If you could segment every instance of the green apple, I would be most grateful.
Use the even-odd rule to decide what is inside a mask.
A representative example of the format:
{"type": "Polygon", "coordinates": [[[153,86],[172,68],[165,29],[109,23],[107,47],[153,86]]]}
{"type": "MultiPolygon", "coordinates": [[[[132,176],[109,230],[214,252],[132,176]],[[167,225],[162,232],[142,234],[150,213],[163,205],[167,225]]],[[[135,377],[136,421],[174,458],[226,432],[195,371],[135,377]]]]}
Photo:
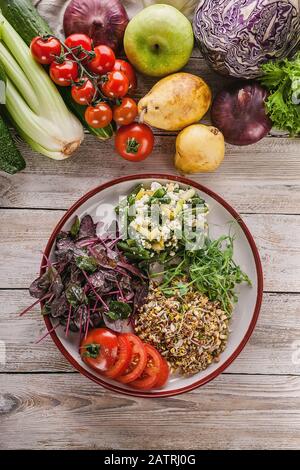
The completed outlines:
{"type": "Polygon", "coordinates": [[[124,46],[125,52],[129,60],[138,71],[148,76],[161,77],[180,70],[189,60],[193,47],[194,41],[192,27],[189,21],[182,13],[172,6],[163,4],[158,4],[147,7],[137,14],[129,23],[126,29],[124,37],[124,46]]]}

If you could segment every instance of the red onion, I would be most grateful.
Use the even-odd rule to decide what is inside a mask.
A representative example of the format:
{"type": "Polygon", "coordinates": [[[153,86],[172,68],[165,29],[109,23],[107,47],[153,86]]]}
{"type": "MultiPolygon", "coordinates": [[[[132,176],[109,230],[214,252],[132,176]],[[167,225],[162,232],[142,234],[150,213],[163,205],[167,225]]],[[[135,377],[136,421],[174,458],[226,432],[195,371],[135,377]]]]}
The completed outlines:
{"type": "Polygon", "coordinates": [[[102,44],[109,46],[115,51],[122,46],[122,42],[125,30],[129,20],[125,9],[119,0],[72,0],[65,11],[64,18],[64,31],[66,36],[75,33],[82,33],[86,34],[92,38],[95,46],[102,44]]]}
{"type": "Polygon", "coordinates": [[[211,109],[211,117],[213,125],[219,129],[223,134],[226,142],[236,145],[247,145],[252,144],[258,141],[268,134],[272,126],[271,121],[267,115],[265,105],[265,101],[267,97],[267,91],[257,83],[253,82],[244,82],[232,86],[222,91],[216,96],[211,109]]]}

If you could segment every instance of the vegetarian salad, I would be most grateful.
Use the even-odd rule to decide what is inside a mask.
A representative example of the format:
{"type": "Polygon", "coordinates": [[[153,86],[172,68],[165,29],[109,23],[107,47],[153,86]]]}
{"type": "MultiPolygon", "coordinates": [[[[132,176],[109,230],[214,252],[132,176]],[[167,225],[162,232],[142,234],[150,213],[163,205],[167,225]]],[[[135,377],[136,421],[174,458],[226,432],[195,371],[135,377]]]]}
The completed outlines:
{"type": "MultiPolygon", "coordinates": [[[[116,218],[110,227],[97,227],[90,215],[85,215],[81,220],[76,216],[69,231],[61,231],[56,240],[53,260],[45,259],[43,274],[30,285],[30,294],[43,304],[42,315],[50,316],[53,327],[51,331],[60,328],[64,330],[66,338],[77,338],[78,354],[88,367],[105,377],[140,390],[163,388],[172,374],[190,376],[206,369],[212,363],[218,361],[228,342],[230,320],[237,297],[235,290],[236,284],[245,283],[251,285],[250,279],[233,260],[233,236],[224,235],[215,240],[210,239],[207,217],[209,206],[193,187],[181,187],[176,181],[164,184],[154,181],[149,185],[138,185],[115,208],[116,218]]],[[[25,314],[32,306],[20,313],[25,314]]]]}

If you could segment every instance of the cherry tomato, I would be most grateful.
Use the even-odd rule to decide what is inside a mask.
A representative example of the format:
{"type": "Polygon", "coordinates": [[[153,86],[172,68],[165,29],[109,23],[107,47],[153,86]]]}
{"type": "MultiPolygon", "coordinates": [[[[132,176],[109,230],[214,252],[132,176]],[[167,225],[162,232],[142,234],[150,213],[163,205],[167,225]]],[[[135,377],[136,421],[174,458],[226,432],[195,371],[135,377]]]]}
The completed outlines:
{"type": "Polygon", "coordinates": [[[144,160],[152,152],[154,144],[154,138],[152,130],[146,124],[133,123],[126,126],[120,127],[116,134],[115,141],[115,147],[117,151],[124,159],[135,162],[144,160]]]}
{"type": "Polygon", "coordinates": [[[71,91],[72,97],[75,102],[81,105],[89,105],[92,101],[95,95],[95,88],[93,84],[89,79],[85,78],[83,83],[82,84],[78,83],[73,85],[71,91]]]}
{"type": "Polygon", "coordinates": [[[100,102],[94,106],[90,106],[86,109],[85,114],[85,119],[86,121],[91,127],[96,128],[102,128],[107,126],[112,120],[112,111],[108,104],[104,103],[105,102],[100,102]]]}
{"type": "Polygon", "coordinates": [[[112,71],[107,74],[106,81],[102,85],[102,90],[104,94],[108,97],[113,98],[119,98],[123,97],[127,94],[129,86],[129,80],[123,72],[119,71],[112,71]]]}
{"type": "Polygon", "coordinates": [[[113,366],[116,360],[118,352],[118,336],[106,328],[99,328],[90,331],[87,336],[82,342],[80,346],[80,352],[82,360],[90,367],[98,371],[105,372],[113,366]]]}
{"type": "Polygon", "coordinates": [[[94,48],[95,57],[86,64],[89,70],[95,74],[102,75],[112,70],[115,62],[115,55],[113,50],[109,47],[105,45],[99,45],[94,48]]]}
{"type": "Polygon", "coordinates": [[[78,79],[78,64],[69,60],[65,60],[61,63],[55,61],[51,63],[50,68],[50,76],[54,83],[60,86],[69,86],[78,79]]]}
{"type": "Polygon", "coordinates": [[[152,346],[148,344],[144,344],[147,355],[147,363],[145,368],[143,372],[140,377],[133,381],[132,381],[130,385],[135,388],[142,390],[149,390],[155,387],[157,383],[164,384],[166,380],[165,373],[163,373],[163,365],[164,367],[163,359],[159,352],[152,346]],[[162,373],[165,376],[161,377],[162,373]]]}
{"type": "Polygon", "coordinates": [[[126,384],[134,381],[141,375],[145,368],[147,363],[147,354],[143,342],[135,335],[130,333],[126,333],[122,335],[124,336],[131,342],[133,347],[132,352],[132,358],[130,363],[127,369],[124,374],[116,378],[120,383],[126,384]]]}
{"type": "Polygon", "coordinates": [[[30,47],[32,56],[41,64],[50,64],[54,61],[56,56],[60,56],[61,52],[61,44],[59,40],[53,37],[43,38],[38,36],[34,38],[31,42],[30,47]]]}
{"type": "Polygon", "coordinates": [[[114,106],[113,111],[113,118],[116,123],[117,124],[121,126],[123,125],[127,125],[133,122],[138,114],[138,109],[137,105],[134,100],[128,97],[125,97],[121,99],[121,104],[114,106]]]}
{"type": "Polygon", "coordinates": [[[137,79],[135,71],[132,65],[128,62],[124,60],[120,59],[116,59],[113,69],[114,70],[118,70],[124,73],[127,77],[129,81],[129,86],[128,91],[130,94],[134,92],[136,90],[137,86],[137,79]]]}
{"type": "Polygon", "coordinates": [[[115,378],[121,375],[125,372],[129,365],[132,358],[132,351],[133,347],[132,344],[127,337],[123,334],[118,336],[118,355],[115,364],[108,370],[103,374],[107,377],[111,378],[115,378]]]}
{"type": "MultiPolygon", "coordinates": [[[[65,44],[68,48],[73,49],[73,53],[81,59],[85,57],[87,54],[84,51],[92,52],[93,46],[92,40],[88,35],[84,34],[75,33],[67,37],[65,41],[65,44]],[[82,51],[83,48],[85,50],[83,51],[82,51]]],[[[68,54],[68,58],[72,58],[72,54],[68,54]]]]}

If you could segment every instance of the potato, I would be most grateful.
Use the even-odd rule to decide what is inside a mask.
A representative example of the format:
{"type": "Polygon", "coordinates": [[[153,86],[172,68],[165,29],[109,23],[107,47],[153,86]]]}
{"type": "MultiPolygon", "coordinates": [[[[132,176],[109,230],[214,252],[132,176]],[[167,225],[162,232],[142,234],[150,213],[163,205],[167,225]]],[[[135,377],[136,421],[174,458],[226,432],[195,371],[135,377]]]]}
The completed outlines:
{"type": "Polygon", "coordinates": [[[225,146],[223,134],[216,127],[199,124],[194,124],[182,130],[178,135],[176,141],[175,165],[178,170],[184,173],[189,173],[208,172],[216,170],[223,160],[225,152],[225,146]]]}
{"type": "Polygon", "coordinates": [[[155,84],[148,94],[139,101],[138,106],[141,119],[148,124],[154,127],[170,131],[180,130],[185,127],[200,120],[206,113],[210,107],[212,95],[209,87],[200,77],[187,73],[175,73],[160,80],[155,84]]]}

